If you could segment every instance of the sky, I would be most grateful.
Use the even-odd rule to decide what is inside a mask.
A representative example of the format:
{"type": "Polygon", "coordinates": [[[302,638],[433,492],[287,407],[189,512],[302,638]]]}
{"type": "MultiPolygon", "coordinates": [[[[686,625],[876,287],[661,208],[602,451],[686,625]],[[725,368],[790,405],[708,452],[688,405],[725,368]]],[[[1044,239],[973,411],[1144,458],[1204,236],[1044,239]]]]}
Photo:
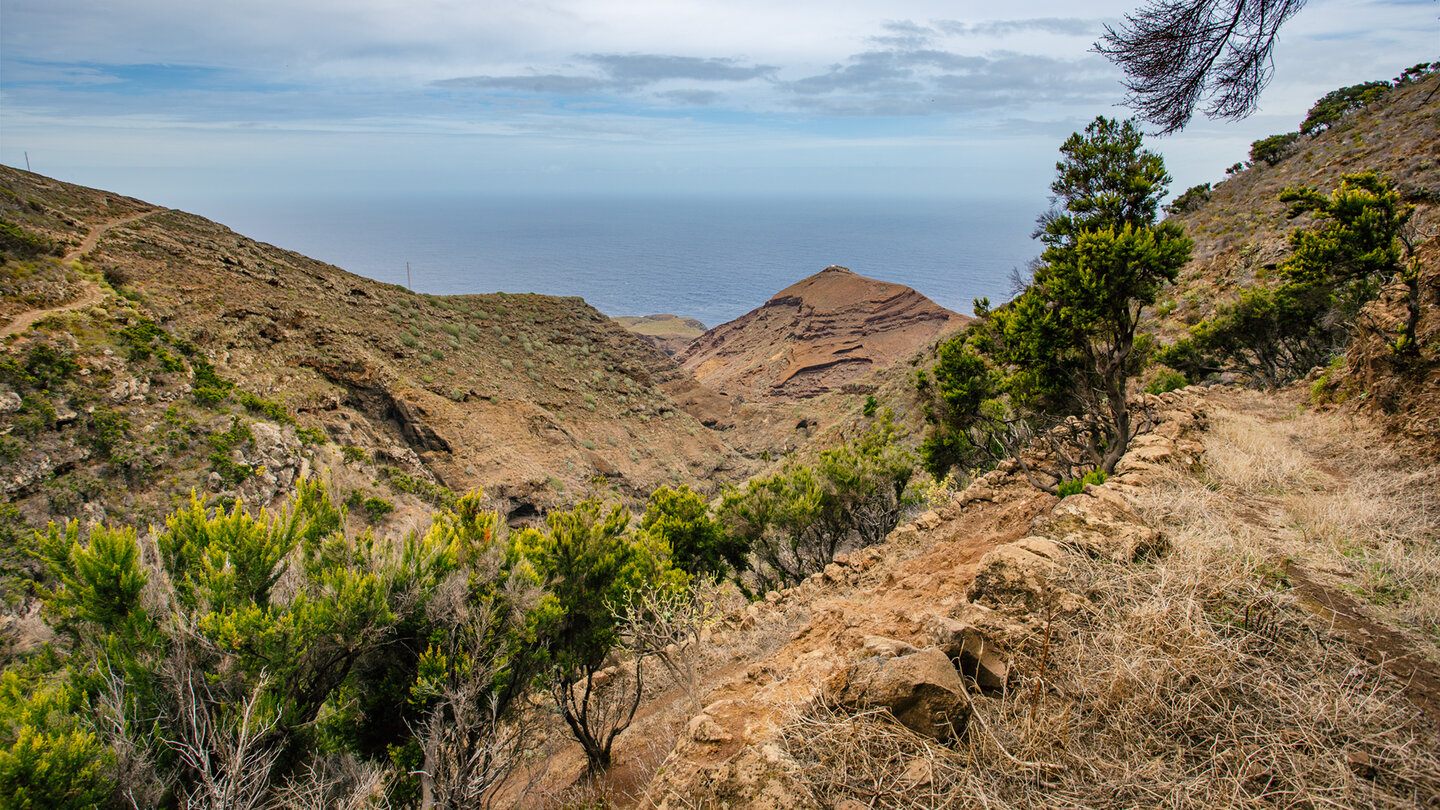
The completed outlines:
{"type": "MultiPolygon", "coordinates": [[[[0,162],[60,178],[203,213],[205,201],[246,196],[487,194],[814,195],[1044,198],[1062,140],[1097,115],[1124,116],[1122,75],[1090,47],[1134,3],[1079,0],[1005,3],[917,0],[349,0],[5,0],[0,5],[0,162]]],[[[1404,67],[1440,56],[1440,4],[1433,0],[1312,0],[1284,29],[1274,55],[1275,75],[1256,114],[1240,122],[1196,120],[1183,134],[1150,141],[1176,176],[1172,191],[1220,178],[1256,138],[1295,129],[1313,100],[1338,86],[1397,75],[1404,67]]]]}

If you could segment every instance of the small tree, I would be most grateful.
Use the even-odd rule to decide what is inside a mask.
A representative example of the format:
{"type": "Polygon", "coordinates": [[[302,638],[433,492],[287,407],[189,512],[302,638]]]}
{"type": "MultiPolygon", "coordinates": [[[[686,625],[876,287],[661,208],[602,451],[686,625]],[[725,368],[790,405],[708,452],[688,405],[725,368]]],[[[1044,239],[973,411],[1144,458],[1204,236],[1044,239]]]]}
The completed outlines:
{"type": "Polygon", "coordinates": [[[826,567],[845,544],[861,547],[879,542],[895,527],[905,506],[912,502],[906,492],[916,464],[912,455],[898,444],[902,433],[887,410],[862,435],[821,453],[815,465],[791,464],[775,474],[750,480],[744,489],[727,489],[718,508],[719,519],[736,543],[751,550],[751,569],[761,589],[795,584],[826,567]]]}
{"type": "Polygon", "coordinates": [[[1192,243],[1174,223],[1155,224],[1159,200],[1170,179],[1159,156],[1141,148],[1141,136],[1132,123],[1101,118],[1066,141],[1052,187],[1058,207],[1042,217],[1036,235],[1048,245],[1031,283],[1012,303],[988,313],[988,319],[941,350],[935,372],[940,403],[929,412],[938,432],[926,444],[932,473],[939,475],[944,462],[986,455],[1013,457],[1036,485],[1055,492],[1055,486],[1034,473],[1020,449],[1034,437],[1046,437],[1055,461],[1070,470],[1091,466],[1111,473],[1135,432],[1127,397],[1128,382],[1144,360],[1135,335],[1142,313],[1189,258],[1192,243]]]}
{"type": "Polygon", "coordinates": [[[1332,127],[1348,114],[1369,105],[1383,97],[1391,89],[1391,83],[1381,80],[1367,82],[1337,89],[1326,94],[1313,105],[1301,125],[1300,130],[1303,134],[1314,135],[1332,127]]]}
{"type": "Polygon", "coordinates": [[[1316,228],[1295,231],[1290,238],[1292,253],[1279,267],[1284,281],[1276,290],[1246,290],[1237,303],[1221,308],[1215,317],[1191,327],[1191,335],[1163,351],[1159,359],[1194,376],[1221,370],[1243,370],[1268,387],[1279,386],[1301,376],[1345,347],[1351,328],[1375,328],[1359,322],[1359,313],[1384,285],[1400,281],[1407,290],[1407,316],[1390,345],[1396,356],[1410,356],[1416,351],[1415,334],[1421,312],[1419,271],[1408,226],[1415,207],[1402,203],[1391,181],[1372,172],[1346,175],[1337,189],[1328,196],[1310,187],[1286,189],[1280,198],[1291,204],[1290,215],[1312,214],[1318,221],[1316,228]]]}
{"type": "Polygon", "coordinates": [[[731,570],[737,572],[744,571],[747,548],[743,542],[726,534],[722,526],[711,517],[708,503],[685,484],[675,489],[663,485],[652,492],[641,522],[641,530],[652,534],[669,547],[675,566],[696,577],[723,577],[731,570]]]}
{"type": "Polygon", "coordinates": [[[545,530],[527,530],[517,533],[515,550],[534,566],[547,591],[531,618],[537,638],[547,643],[550,660],[548,688],[576,740],[581,744],[593,772],[609,768],[614,740],[633,720],[643,689],[642,655],[624,665],[633,670],[633,676],[618,668],[608,677],[600,677],[621,640],[623,611],[643,589],[661,590],[683,587],[686,575],[670,566],[668,549],[644,532],[635,538],[628,531],[630,516],[619,504],[607,508],[597,500],[586,500],[570,510],[553,512],[547,517],[545,530]]]}
{"type": "Polygon", "coordinates": [[[1300,132],[1291,132],[1272,136],[1253,142],[1251,146],[1250,157],[1252,164],[1263,162],[1267,165],[1273,166],[1279,163],[1288,153],[1289,149],[1299,140],[1300,132]]]}

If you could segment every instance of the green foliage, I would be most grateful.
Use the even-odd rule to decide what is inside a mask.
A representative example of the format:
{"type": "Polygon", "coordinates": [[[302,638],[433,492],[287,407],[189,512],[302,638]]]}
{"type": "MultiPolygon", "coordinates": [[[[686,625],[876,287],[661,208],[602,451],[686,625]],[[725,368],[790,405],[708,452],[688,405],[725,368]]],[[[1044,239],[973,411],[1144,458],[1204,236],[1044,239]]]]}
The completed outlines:
{"type": "Polygon", "coordinates": [[[549,688],[568,726],[585,751],[593,771],[608,767],[614,739],[628,724],[639,704],[640,689],[637,681],[634,702],[617,714],[598,710],[592,700],[595,674],[605,666],[608,656],[620,641],[621,619],[637,593],[643,591],[670,591],[687,585],[687,575],[671,566],[668,547],[653,533],[629,534],[630,515],[619,505],[607,507],[597,500],[585,500],[570,510],[549,513],[544,530],[526,529],[515,534],[516,551],[533,566],[547,592],[530,619],[538,637],[546,639],[550,665],[549,688]]]}
{"type": "Polygon", "coordinates": [[[860,436],[822,454],[814,465],[790,464],[773,475],[751,479],[743,489],[729,488],[722,497],[717,514],[736,549],[748,548],[752,557],[751,568],[762,590],[795,584],[832,562],[836,553],[847,544],[860,548],[879,542],[897,525],[904,508],[915,500],[906,490],[915,468],[915,458],[900,446],[901,430],[886,411],[860,436]]]}
{"type": "Polygon", "coordinates": [[[407,474],[393,467],[385,467],[380,471],[388,483],[394,490],[415,495],[436,506],[448,509],[454,508],[458,496],[455,492],[446,487],[407,474]]]}
{"type": "Polygon", "coordinates": [[[1103,484],[1108,478],[1108,474],[1101,470],[1093,470],[1079,478],[1062,481],[1058,486],[1056,494],[1062,498],[1083,492],[1085,485],[1090,484],[1096,485],[1103,484]]]}
{"type": "Polygon", "coordinates": [[[861,412],[865,417],[869,418],[874,416],[878,408],[878,401],[873,394],[867,396],[861,412]]]}
{"type": "Polygon", "coordinates": [[[94,447],[106,458],[112,457],[125,446],[131,426],[130,422],[123,415],[112,410],[97,408],[90,418],[94,447]]]}
{"type": "Polygon", "coordinates": [[[1415,207],[1402,203],[1393,183],[1374,172],[1347,175],[1329,197],[1312,188],[1289,188],[1280,197],[1290,204],[1290,216],[1312,213],[1318,226],[1291,233],[1292,254],[1279,266],[1284,282],[1273,291],[1261,288],[1243,291],[1237,303],[1221,308],[1215,317],[1192,327],[1190,336],[1162,352],[1159,360],[1194,377],[1221,370],[1242,370],[1272,388],[1304,375],[1343,349],[1360,310],[1384,285],[1401,280],[1408,289],[1408,316],[1390,345],[1401,356],[1415,352],[1414,336],[1420,312],[1419,269],[1406,233],[1415,207]]]}
{"type": "Polygon", "coordinates": [[[1398,87],[1410,85],[1421,80],[1435,72],[1440,70],[1440,61],[1434,62],[1422,62],[1404,70],[1400,75],[1393,80],[1394,86],[1398,87]]]}
{"type": "Polygon", "coordinates": [[[209,458],[213,470],[220,474],[222,481],[228,485],[238,484],[259,471],[257,467],[234,461],[233,450],[240,445],[253,440],[249,425],[241,422],[239,416],[232,416],[230,429],[213,434],[208,438],[212,448],[209,458]]]}
{"type": "Polygon", "coordinates": [[[1301,125],[1300,130],[1303,134],[1313,135],[1330,128],[1340,121],[1345,115],[1369,105],[1381,98],[1389,91],[1391,86],[1389,82],[1381,80],[1367,82],[1334,90],[1324,96],[1313,105],[1301,125]]]}
{"type": "Polygon", "coordinates": [[[235,384],[219,376],[214,367],[208,360],[196,354],[191,359],[194,376],[192,388],[192,395],[200,404],[212,407],[225,400],[235,384]]]}
{"type": "Polygon", "coordinates": [[[311,427],[296,427],[296,433],[297,437],[303,444],[313,446],[324,445],[327,441],[326,435],[322,429],[311,427]]]}
{"type": "Polygon", "coordinates": [[[668,546],[675,566],[697,578],[721,578],[730,570],[740,572],[746,568],[745,558],[748,548],[743,542],[726,534],[722,526],[710,516],[708,503],[685,484],[675,489],[663,485],[651,493],[640,529],[652,535],[656,545],[668,546]]]}
{"type": "Polygon", "coordinates": [[[64,256],[64,248],[49,237],[29,231],[17,224],[0,219],[0,259],[30,259],[45,255],[64,256]]]}
{"type": "Polygon", "coordinates": [[[121,344],[126,347],[127,355],[130,360],[138,362],[148,360],[155,351],[157,340],[162,344],[168,340],[168,333],[157,323],[145,318],[137,318],[136,322],[119,330],[117,336],[121,344]]]}
{"type": "Polygon", "coordinates": [[[92,626],[104,634],[130,638],[141,634],[151,621],[140,601],[140,596],[148,578],[140,565],[139,550],[133,528],[112,530],[99,526],[92,530],[87,542],[81,541],[78,522],[70,521],[63,530],[51,522],[45,534],[35,534],[34,555],[44,562],[59,585],[45,601],[49,616],[58,630],[73,632],[92,626]]]}
{"type": "Polygon", "coordinates": [[[1270,136],[1252,143],[1250,153],[1251,162],[1255,164],[1262,162],[1273,167],[1282,160],[1291,146],[1301,137],[1299,131],[1270,136]]]}
{"type": "Polygon", "coordinates": [[[0,381],[8,383],[19,392],[53,390],[75,373],[79,367],[72,352],[61,350],[48,343],[38,342],[31,345],[23,357],[7,356],[0,360],[0,381]]]}
{"type": "Polygon", "coordinates": [[[1162,394],[1182,388],[1189,384],[1185,375],[1181,372],[1171,369],[1163,369],[1145,388],[1146,393],[1154,395],[1162,394]]]}
{"type": "Polygon", "coordinates": [[[63,681],[22,676],[17,669],[0,676],[0,797],[5,807],[20,810],[60,808],[67,810],[87,810],[105,803],[111,790],[108,772],[116,757],[75,716],[84,695],[63,681]]]}
{"type": "Polygon", "coordinates": [[[1175,198],[1165,209],[1169,214],[1180,214],[1194,211],[1210,199],[1212,189],[1210,182],[1193,186],[1175,198]]]}
{"type": "Polygon", "coordinates": [[[241,391],[237,396],[237,401],[249,411],[266,416],[271,420],[281,425],[294,424],[294,419],[283,404],[273,400],[269,400],[247,391],[241,391]]]}
{"type": "Polygon", "coordinates": [[[345,501],[345,505],[352,510],[360,510],[365,512],[369,521],[373,522],[394,511],[394,505],[390,502],[373,495],[368,496],[363,492],[356,490],[351,490],[345,501]]]}
{"type": "Polygon", "coordinates": [[[347,445],[340,448],[344,459],[346,463],[370,463],[370,455],[367,451],[360,447],[347,445]]]}
{"type": "Polygon", "coordinates": [[[932,475],[940,479],[950,466],[1016,456],[1031,436],[1041,435],[1066,466],[1113,469],[1133,434],[1125,388],[1147,348],[1135,335],[1141,315],[1189,257],[1192,243],[1174,223],[1155,224],[1158,202],[1170,178],[1159,156],[1144,149],[1134,123],[1099,119],[1066,141],[1052,190],[1061,207],[1042,217],[1036,234],[1047,246],[1032,281],[1017,298],[940,348],[926,418],[936,427],[921,447],[932,475]],[[1066,435],[1053,436],[1050,427],[1071,425],[1066,435]]]}

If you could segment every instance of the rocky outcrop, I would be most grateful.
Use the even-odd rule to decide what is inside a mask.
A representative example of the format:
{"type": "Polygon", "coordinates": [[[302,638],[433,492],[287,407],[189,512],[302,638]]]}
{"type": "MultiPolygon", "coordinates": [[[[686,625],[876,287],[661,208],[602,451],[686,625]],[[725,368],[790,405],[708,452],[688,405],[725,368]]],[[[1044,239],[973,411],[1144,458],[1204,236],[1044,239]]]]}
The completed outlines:
{"type": "Polygon", "coordinates": [[[933,739],[963,739],[982,732],[972,720],[979,705],[1014,687],[1012,664],[1025,655],[1031,667],[1053,620],[1094,610],[1094,604],[1069,577],[1078,555],[1131,561],[1163,549],[1164,539],[1127,504],[1126,492],[1199,462],[1199,447],[1189,434],[1206,420],[1192,391],[1147,398],[1140,404],[1152,416],[1153,430],[1134,442],[1116,474],[1107,483],[1060,500],[1033,487],[1014,464],[1004,464],[976,480],[963,492],[893,531],[882,544],[837,557],[834,564],[794,588],[772,593],[726,622],[726,634],[777,632],[791,616],[794,629],[787,643],[711,694],[711,703],[689,728],[649,788],[647,807],[726,806],[737,808],[813,806],[807,783],[788,740],[814,727],[795,725],[796,713],[812,718],[885,710],[912,731],[933,739]]]}
{"type": "Polygon", "coordinates": [[[907,357],[929,342],[968,323],[972,319],[946,309],[906,286],[865,278],[845,268],[832,266],[777,293],[763,306],[731,322],[718,326],[693,341],[676,359],[702,383],[725,394],[753,399],[791,400],[811,397],[840,387],[874,370],[907,357]]]}
{"type": "Polygon", "coordinates": [[[828,697],[839,706],[854,711],[884,708],[904,725],[920,734],[944,741],[963,731],[970,712],[962,681],[949,656],[936,646],[923,650],[894,657],[877,656],[863,660],[840,673],[828,685],[828,697]]]}

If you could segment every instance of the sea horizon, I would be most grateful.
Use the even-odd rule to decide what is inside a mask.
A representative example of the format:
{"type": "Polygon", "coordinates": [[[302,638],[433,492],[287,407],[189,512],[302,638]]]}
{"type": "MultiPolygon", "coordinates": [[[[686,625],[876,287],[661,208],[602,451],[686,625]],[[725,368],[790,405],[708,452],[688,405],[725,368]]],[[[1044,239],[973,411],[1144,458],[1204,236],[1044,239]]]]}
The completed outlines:
{"type": "Polygon", "coordinates": [[[995,304],[1009,297],[1012,273],[1041,251],[1030,235],[1044,201],[907,196],[836,197],[832,196],[476,194],[373,197],[349,195],[211,200],[188,209],[252,238],[303,254],[366,277],[432,294],[525,293],[580,297],[608,316],[675,314],[715,327],[764,304],[774,293],[833,264],[863,275],[912,287],[946,308],[969,315],[974,298],[987,297],[995,304]]]}

